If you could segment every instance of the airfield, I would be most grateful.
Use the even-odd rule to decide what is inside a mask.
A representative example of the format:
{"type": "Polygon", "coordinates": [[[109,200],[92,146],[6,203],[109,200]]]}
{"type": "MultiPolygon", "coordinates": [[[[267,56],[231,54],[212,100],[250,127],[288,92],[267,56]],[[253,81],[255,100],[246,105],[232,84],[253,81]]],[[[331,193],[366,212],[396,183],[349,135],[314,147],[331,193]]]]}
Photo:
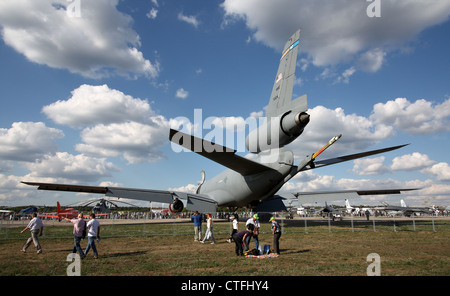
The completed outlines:
{"type": "MultiPolygon", "coordinates": [[[[366,276],[369,263],[366,257],[373,252],[381,257],[381,276],[450,276],[450,217],[429,217],[400,218],[376,217],[374,222],[371,216],[368,222],[365,217],[344,217],[344,221],[334,221],[330,219],[318,217],[294,217],[294,219],[278,219],[284,230],[280,240],[281,255],[275,258],[248,258],[234,256],[234,243],[226,243],[231,231],[230,223],[225,219],[216,219],[214,226],[214,233],[216,244],[193,242],[193,225],[189,218],[165,219],[112,219],[100,220],[102,241],[97,246],[99,253],[99,259],[94,259],[90,253],[81,263],[81,276],[307,276],[366,276]]],[[[32,244],[25,255],[19,251],[29,234],[18,234],[25,227],[22,221],[4,221],[0,230],[0,276],[65,276],[70,263],[66,259],[73,249],[72,225],[68,222],[44,221],[46,226],[44,235],[40,239],[43,250],[42,254],[36,254],[32,244]]],[[[269,222],[262,222],[262,232],[259,236],[260,244],[272,244],[269,222]]],[[[81,245],[84,250],[87,243],[86,239],[81,245]]],[[[245,219],[241,219],[240,226],[243,227],[245,219]]],[[[249,247],[254,248],[253,240],[249,247]]]]}

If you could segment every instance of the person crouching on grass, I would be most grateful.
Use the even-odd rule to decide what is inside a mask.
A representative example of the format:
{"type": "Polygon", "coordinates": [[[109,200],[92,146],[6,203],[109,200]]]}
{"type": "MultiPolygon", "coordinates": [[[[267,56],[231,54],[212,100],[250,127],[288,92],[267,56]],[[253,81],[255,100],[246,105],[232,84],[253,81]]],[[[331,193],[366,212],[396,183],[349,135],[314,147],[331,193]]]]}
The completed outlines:
{"type": "Polygon", "coordinates": [[[246,240],[247,237],[249,237],[253,236],[253,232],[247,229],[238,232],[233,235],[233,239],[235,242],[235,251],[237,256],[244,256],[243,251],[243,245],[245,244],[247,250],[248,248],[248,243],[246,240]]]}

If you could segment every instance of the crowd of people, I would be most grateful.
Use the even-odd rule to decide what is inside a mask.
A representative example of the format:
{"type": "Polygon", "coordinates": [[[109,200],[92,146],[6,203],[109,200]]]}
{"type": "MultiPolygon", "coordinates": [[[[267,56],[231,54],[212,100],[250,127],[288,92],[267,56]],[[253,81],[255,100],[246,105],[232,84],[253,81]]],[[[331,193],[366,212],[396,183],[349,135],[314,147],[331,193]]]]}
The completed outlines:
{"type": "MultiPolygon", "coordinates": [[[[98,252],[96,244],[100,242],[100,223],[96,218],[94,213],[90,213],[88,222],[85,221],[81,212],[77,218],[70,219],[68,218],[62,218],[73,224],[73,235],[74,243],[72,253],[78,253],[81,259],[84,259],[92,248],[94,259],[98,259],[98,252]],[[88,241],[87,247],[83,250],[81,246],[81,241],[87,237],[88,241]]],[[[235,242],[235,252],[237,256],[243,256],[250,248],[250,242],[252,238],[255,244],[255,250],[260,250],[258,235],[261,227],[258,214],[254,214],[246,222],[244,229],[239,229],[239,221],[237,216],[233,215],[229,217],[232,224],[232,230],[227,241],[228,243],[235,242]]],[[[206,221],[203,221],[203,215],[197,211],[191,215],[191,219],[194,224],[194,240],[203,243],[211,239],[211,244],[215,244],[213,215],[210,213],[206,213],[206,221]],[[202,222],[206,222],[206,231],[202,240],[202,222]]],[[[32,213],[32,218],[26,227],[19,233],[23,233],[28,230],[30,231],[30,236],[25,243],[20,251],[25,253],[33,241],[37,254],[42,254],[42,248],[38,238],[43,235],[44,225],[40,217],[36,213],[32,213]]],[[[281,229],[275,217],[271,217],[269,221],[272,223],[273,247],[273,253],[280,254],[279,244],[279,240],[281,236],[281,229]]]]}
{"type": "MultiPolygon", "coordinates": [[[[84,259],[92,248],[94,255],[94,259],[98,259],[98,253],[95,242],[100,243],[100,223],[95,217],[95,213],[91,213],[89,216],[89,221],[87,222],[83,219],[83,215],[81,212],[76,219],[63,218],[67,221],[73,223],[73,229],[74,245],[72,253],[79,253],[81,259],[84,259]],[[88,244],[84,251],[82,249],[80,243],[84,238],[88,237],[88,244]]],[[[32,241],[37,249],[36,253],[41,255],[42,249],[38,237],[42,236],[44,227],[42,220],[38,217],[37,213],[33,213],[32,218],[26,227],[20,232],[22,233],[29,229],[31,235],[22,247],[21,252],[26,253],[32,241]]]]}
{"type": "MultiPolygon", "coordinates": [[[[252,238],[255,244],[255,249],[257,254],[261,254],[262,250],[260,247],[258,235],[261,227],[258,214],[253,214],[246,222],[245,229],[239,230],[239,220],[235,215],[231,215],[230,218],[232,225],[231,233],[227,241],[228,243],[235,242],[235,252],[237,256],[244,256],[244,254],[250,250],[250,242],[252,238]]],[[[191,217],[191,219],[194,224],[194,240],[203,243],[207,240],[212,239],[211,245],[216,243],[213,232],[213,220],[211,212],[206,214],[206,218],[207,228],[203,240],[201,240],[201,230],[203,219],[202,215],[197,210],[191,217]]],[[[273,253],[280,254],[279,242],[281,235],[281,228],[273,215],[269,220],[272,224],[271,228],[273,237],[273,253]]]]}

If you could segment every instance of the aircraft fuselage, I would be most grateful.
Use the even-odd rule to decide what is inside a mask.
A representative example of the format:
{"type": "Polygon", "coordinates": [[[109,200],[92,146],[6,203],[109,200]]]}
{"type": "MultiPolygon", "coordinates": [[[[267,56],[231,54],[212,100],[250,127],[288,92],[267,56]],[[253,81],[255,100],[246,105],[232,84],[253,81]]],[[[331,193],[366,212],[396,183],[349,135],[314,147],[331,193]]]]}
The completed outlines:
{"type": "Polygon", "coordinates": [[[219,206],[232,207],[245,207],[255,202],[264,200],[270,197],[284,185],[284,179],[291,171],[293,164],[293,153],[290,151],[285,151],[280,149],[267,158],[277,159],[270,163],[260,162],[274,170],[244,176],[232,170],[226,170],[210,180],[206,181],[202,186],[199,193],[206,195],[216,201],[219,206]]]}

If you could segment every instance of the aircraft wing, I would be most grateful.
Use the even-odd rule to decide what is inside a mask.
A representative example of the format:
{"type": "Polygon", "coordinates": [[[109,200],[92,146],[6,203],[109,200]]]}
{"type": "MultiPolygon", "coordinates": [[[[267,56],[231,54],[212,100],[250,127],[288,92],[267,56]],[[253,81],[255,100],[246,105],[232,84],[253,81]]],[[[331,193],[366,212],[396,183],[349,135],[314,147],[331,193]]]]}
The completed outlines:
{"type": "Polygon", "coordinates": [[[22,182],[22,183],[33,186],[38,186],[37,190],[47,190],[73,192],[79,192],[101,194],[107,196],[130,199],[164,203],[170,204],[177,198],[182,201],[187,210],[197,210],[204,213],[209,212],[215,212],[217,208],[217,203],[213,200],[204,195],[182,192],[157,190],[141,189],[128,188],[112,187],[92,186],[61,184],[42,183],[36,182],[22,182]]]}
{"type": "Polygon", "coordinates": [[[395,194],[399,194],[403,191],[417,190],[417,188],[411,188],[407,189],[390,189],[368,190],[353,190],[335,191],[313,192],[306,192],[290,193],[280,194],[283,198],[290,199],[297,198],[300,204],[306,204],[320,202],[336,201],[337,200],[354,199],[359,198],[364,195],[374,195],[395,194]]]}
{"type": "Polygon", "coordinates": [[[267,171],[277,171],[263,164],[262,164],[237,155],[235,150],[205,140],[176,130],[170,129],[170,133],[169,137],[170,141],[190,150],[198,154],[237,172],[244,176],[267,171]]]}

